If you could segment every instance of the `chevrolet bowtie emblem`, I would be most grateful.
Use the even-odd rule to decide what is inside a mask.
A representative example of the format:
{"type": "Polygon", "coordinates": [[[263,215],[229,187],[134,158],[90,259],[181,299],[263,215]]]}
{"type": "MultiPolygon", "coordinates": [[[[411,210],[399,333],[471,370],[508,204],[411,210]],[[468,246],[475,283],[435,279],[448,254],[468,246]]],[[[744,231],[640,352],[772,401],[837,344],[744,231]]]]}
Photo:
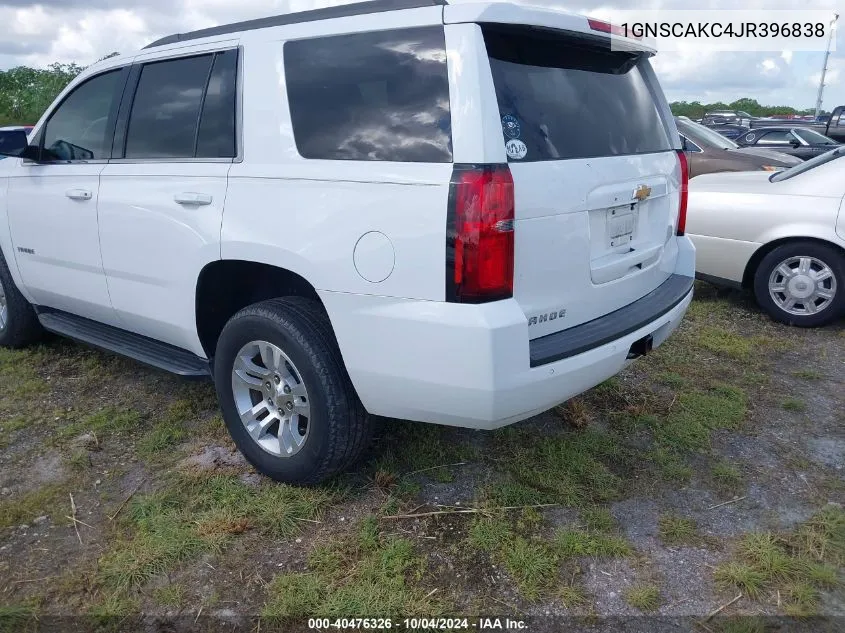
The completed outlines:
{"type": "Polygon", "coordinates": [[[638,201],[642,201],[648,198],[652,192],[652,188],[646,185],[640,185],[633,191],[633,199],[636,199],[638,201]]]}

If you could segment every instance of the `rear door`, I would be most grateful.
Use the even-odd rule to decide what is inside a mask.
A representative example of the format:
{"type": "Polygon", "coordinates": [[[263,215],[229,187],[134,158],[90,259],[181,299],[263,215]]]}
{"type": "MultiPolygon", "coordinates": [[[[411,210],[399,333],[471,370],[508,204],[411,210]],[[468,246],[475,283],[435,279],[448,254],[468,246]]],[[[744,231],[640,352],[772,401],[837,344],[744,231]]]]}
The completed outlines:
{"type": "Polygon", "coordinates": [[[500,143],[504,144],[515,187],[515,256],[514,295],[528,318],[530,339],[542,336],[595,319],[625,306],[654,290],[673,273],[677,254],[675,235],[679,200],[679,144],[669,111],[644,52],[610,50],[609,39],[572,32],[507,24],[481,24],[501,125],[500,143]]]}
{"type": "Polygon", "coordinates": [[[175,54],[181,56],[138,62],[132,75],[138,86],[129,85],[135,97],[121,109],[115,141],[115,158],[103,169],[98,207],[102,259],[112,303],[126,329],[181,347],[202,351],[196,339],[194,296],[196,281],[204,265],[220,258],[220,234],[229,170],[236,155],[236,98],[238,50],[229,43],[210,45],[217,49],[175,54]]]}

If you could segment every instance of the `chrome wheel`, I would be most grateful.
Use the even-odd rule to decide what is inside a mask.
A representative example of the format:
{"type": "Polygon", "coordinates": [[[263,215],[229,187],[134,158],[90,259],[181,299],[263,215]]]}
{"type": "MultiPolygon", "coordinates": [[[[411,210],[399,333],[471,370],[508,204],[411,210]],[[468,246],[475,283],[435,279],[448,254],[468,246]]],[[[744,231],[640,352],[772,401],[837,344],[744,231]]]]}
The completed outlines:
{"type": "Polygon", "coordinates": [[[831,268],[824,262],[814,257],[806,256],[794,256],[785,260],[775,267],[770,276],[768,286],[770,296],[780,309],[792,315],[803,316],[815,314],[829,307],[832,303],[837,291],[837,280],[831,268]]]}
{"type": "Polygon", "coordinates": [[[8,307],[5,289],[3,285],[2,280],[0,280],[0,332],[4,331],[7,327],[8,313],[8,307]]]}
{"type": "Polygon", "coordinates": [[[232,386],[235,403],[241,421],[252,439],[264,450],[278,457],[289,457],[300,451],[308,437],[311,413],[308,393],[301,374],[289,357],[277,345],[264,341],[252,341],[242,347],[236,356],[232,372],[232,386]]]}

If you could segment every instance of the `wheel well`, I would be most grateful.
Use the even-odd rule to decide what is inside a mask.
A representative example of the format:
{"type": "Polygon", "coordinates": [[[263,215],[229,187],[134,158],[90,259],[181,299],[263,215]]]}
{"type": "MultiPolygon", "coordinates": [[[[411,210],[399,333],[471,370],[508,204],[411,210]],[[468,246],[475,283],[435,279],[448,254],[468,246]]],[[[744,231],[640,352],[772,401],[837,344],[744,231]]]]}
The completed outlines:
{"type": "Polygon", "coordinates": [[[315,299],[322,304],[313,286],[299,275],[288,270],[266,264],[236,260],[222,260],[208,264],[199,275],[196,292],[196,319],[197,331],[204,350],[209,358],[213,356],[219,336],[228,320],[243,307],[269,299],[286,296],[300,296],[315,299]]]}
{"type": "Polygon", "coordinates": [[[826,240],[812,237],[805,237],[798,236],[783,238],[767,243],[760,247],[752,256],[747,264],[744,272],[742,284],[743,288],[752,288],[756,271],[763,258],[774,249],[782,245],[792,242],[811,242],[830,247],[832,247],[840,252],[845,258],[845,249],[834,243],[826,240]]]}

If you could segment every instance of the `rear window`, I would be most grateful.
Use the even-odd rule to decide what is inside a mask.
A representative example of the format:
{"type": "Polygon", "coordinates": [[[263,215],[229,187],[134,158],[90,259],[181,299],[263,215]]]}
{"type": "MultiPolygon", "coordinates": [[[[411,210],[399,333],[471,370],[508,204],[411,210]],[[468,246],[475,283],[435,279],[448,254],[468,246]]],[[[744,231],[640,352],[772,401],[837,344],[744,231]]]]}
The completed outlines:
{"type": "Polygon", "coordinates": [[[504,140],[509,160],[523,162],[625,155],[658,152],[673,148],[647,82],[638,65],[640,58],[637,54],[613,51],[546,31],[485,26],[484,34],[502,120],[504,140]]]}
{"type": "Polygon", "coordinates": [[[306,158],[375,161],[424,162],[452,162],[451,123],[444,29],[440,26],[359,33],[287,42],[284,46],[285,71],[295,142],[300,155],[306,158]]]}

